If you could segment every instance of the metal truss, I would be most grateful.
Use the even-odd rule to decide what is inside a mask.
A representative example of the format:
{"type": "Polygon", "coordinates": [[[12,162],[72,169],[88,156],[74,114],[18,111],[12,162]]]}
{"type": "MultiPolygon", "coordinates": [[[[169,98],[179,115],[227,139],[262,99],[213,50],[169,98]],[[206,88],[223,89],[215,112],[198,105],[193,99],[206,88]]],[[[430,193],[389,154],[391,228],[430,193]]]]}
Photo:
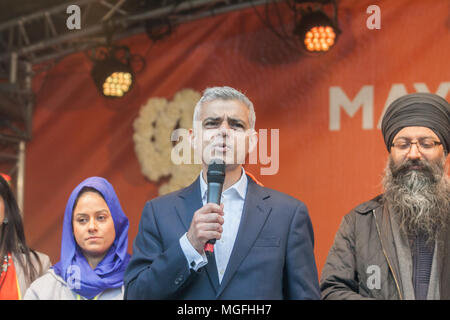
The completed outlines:
{"type": "Polygon", "coordinates": [[[0,63],[6,64],[14,52],[18,54],[19,59],[25,59],[34,64],[58,58],[96,46],[105,42],[105,35],[109,32],[113,33],[113,41],[135,34],[145,32],[145,22],[151,20],[157,21],[161,18],[168,18],[170,23],[174,25],[208,16],[212,16],[231,11],[264,4],[284,1],[282,0],[149,0],[145,1],[129,0],[74,0],[0,24],[0,63]],[[77,30],[70,30],[66,23],[71,14],[67,13],[67,9],[71,4],[80,7],[81,17],[81,28],[77,30]]]}
{"type": "Polygon", "coordinates": [[[75,0],[70,0],[64,3],[35,12],[0,24],[0,137],[18,140],[29,140],[31,136],[31,128],[33,95],[30,86],[25,83],[31,81],[32,74],[30,64],[35,66],[47,61],[54,61],[70,54],[103,45],[140,33],[151,32],[149,29],[167,28],[167,25],[174,26],[182,23],[239,9],[282,1],[284,0],[75,0]],[[73,14],[67,9],[75,4],[80,10],[80,29],[70,30],[67,25],[67,20],[73,14]]]}
{"type": "Polygon", "coordinates": [[[22,213],[24,201],[24,190],[25,168],[25,141],[21,140],[5,138],[6,137],[0,137],[0,172],[4,173],[8,175],[12,178],[12,188],[16,196],[18,205],[22,213]]]}
{"type": "Polygon", "coordinates": [[[22,64],[30,64],[35,66],[50,61],[54,61],[73,53],[108,44],[135,34],[147,32],[150,39],[156,40],[151,37],[150,33],[154,30],[162,29],[190,21],[227,12],[286,0],[75,0],[68,1],[0,24],[0,137],[6,134],[22,140],[29,140],[31,136],[32,103],[33,95],[30,88],[26,88],[25,82],[30,82],[31,70],[26,71],[22,64]],[[80,29],[70,30],[67,25],[67,21],[72,14],[68,8],[74,5],[79,8],[80,16],[80,29]],[[9,79],[8,84],[1,79],[9,79]]]}
{"type": "Polygon", "coordinates": [[[7,174],[12,177],[12,187],[16,195],[19,208],[23,209],[24,197],[25,157],[25,147],[26,143],[31,137],[32,112],[34,96],[31,89],[32,67],[31,63],[27,62],[19,62],[16,54],[12,54],[11,59],[9,81],[5,83],[0,83],[0,171],[7,174]]]}

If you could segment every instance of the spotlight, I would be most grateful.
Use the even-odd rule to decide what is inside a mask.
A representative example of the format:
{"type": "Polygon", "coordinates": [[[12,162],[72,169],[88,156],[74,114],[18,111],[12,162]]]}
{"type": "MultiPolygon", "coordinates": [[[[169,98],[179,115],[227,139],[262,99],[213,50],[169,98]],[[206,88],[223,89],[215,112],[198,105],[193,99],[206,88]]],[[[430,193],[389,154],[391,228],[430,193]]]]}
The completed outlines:
{"type": "Polygon", "coordinates": [[[304,49],[310,52],[317,53],[326,52],[336,43],[337,37],[340,32],[335,23],[321,10],[313,11],[310,7],[306,13],[303,13],[301,18],[296,25],[294,29],[294,34],[298,36],[302,42],[304,49]]]}
{"type": "Polygon", "coordinates": [[[91,72],[95,85],[105,97],[115,98],[119,98],[129,92],[133,84],[134,74],[130,64],[131,58],[128,47],[122,46],[124,47],[113,47],[107,48],[107,52],[103,52],[103,58],[98,59],[94,59],[94,66],[91,72]],[[121,52],[124,55],[120,56],[121,52]]]}

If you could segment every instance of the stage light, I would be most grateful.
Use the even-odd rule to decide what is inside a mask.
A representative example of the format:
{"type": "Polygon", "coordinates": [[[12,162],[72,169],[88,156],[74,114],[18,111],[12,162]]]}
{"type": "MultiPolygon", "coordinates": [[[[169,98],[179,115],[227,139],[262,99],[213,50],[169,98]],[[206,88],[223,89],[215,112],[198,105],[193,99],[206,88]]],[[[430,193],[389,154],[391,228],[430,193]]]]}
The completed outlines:
{"type": "Polygon", "coordinates": [[[114,72],[107,77],[103,84],[103,92],[102,92],[105,96],[109,96],[120,97],[129,91],[130,87],[132,83],[132,74],[128,72],[114,72]]]}
{"type": "Polygon", "coordinates": [[[112,47],[107,49],[107,51],[103,53],[103,58],[98,59],[94,59],[94,66],[91,72],[94,82],[98,89],[105,97],[114,98],[120,98],[129,92],[133,85],[134,79],[134,74],[130,64],[131,59],[128,47],[112,47]]]}
{"type": "Polygon", "coordinates": [[[307,12],[303,12],[301,18],[297,23],[294,29],[294,34],[297,35],[302,42],[304,49],[309,52],[318,53],[322,53],[327,51],[336,44],[337,37],[340,32],[335,23],[321,10],[313,11],[309,7],[307,12]]]}

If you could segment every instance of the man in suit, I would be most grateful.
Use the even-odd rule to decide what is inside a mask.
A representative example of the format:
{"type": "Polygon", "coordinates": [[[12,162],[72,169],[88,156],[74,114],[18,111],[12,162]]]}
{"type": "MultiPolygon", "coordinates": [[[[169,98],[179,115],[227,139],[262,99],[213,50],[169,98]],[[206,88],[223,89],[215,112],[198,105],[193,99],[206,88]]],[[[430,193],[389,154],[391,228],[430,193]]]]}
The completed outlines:
{"type": "Polygon", "coordinates": [[[194,150],[202,158],[202,171],[194,183],[183,189],[147,202],[143,211],[137,236],[133,246],[133,254],[124,278],[126,299],[320,299],[318,277],[313,250],[313,230],[306,206],[301,202],[285,194],[258,185],[245,173],[242,164],[257,142],[253,104],[244,94],[230,87],[216,87],[205,90],[194,111],[194,124],[189,133],[194,150]],[[226,165],[221,205],[206,202],[208,165],[213,157],[222,159],[226,165]],[[203,249],[208,239],[217,239],[213,253],[207,255],[203,249]]]}

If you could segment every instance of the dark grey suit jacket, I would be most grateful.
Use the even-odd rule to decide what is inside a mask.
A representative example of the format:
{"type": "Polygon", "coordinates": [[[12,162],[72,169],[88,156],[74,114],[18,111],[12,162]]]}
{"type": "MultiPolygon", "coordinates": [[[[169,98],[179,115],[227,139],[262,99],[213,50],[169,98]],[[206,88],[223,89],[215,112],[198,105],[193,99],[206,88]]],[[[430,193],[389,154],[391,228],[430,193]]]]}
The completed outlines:
{"type": "Polygon", "coordinates": [[[208,264],[195,272],[190,269],[178,240],[189,228],[194,212],[202,207],[199,179],[186,188],[147,202],[142,214],[138,234],[133,245],[133,254],[124,277],[126,299],[320,299],[317,270],[313,250],[313,230],[307,209],[303,203],[285,194],[258,185],[249,177],[244,208],[238,232],[228,265],[220,285],[214,257],[208,259],[208,264]]]}

